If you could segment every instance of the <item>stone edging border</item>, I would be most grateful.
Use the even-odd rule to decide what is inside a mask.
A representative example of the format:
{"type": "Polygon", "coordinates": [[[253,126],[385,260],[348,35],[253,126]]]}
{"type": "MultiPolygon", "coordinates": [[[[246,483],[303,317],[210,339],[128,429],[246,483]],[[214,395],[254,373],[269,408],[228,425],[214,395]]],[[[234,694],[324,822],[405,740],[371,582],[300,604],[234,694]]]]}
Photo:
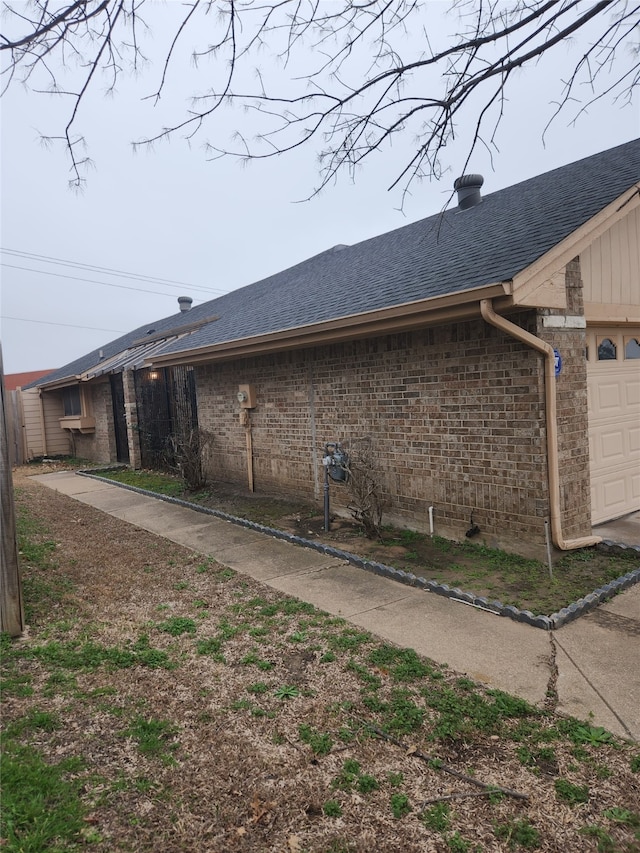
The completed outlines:
{"type": "MultiPolygon", "coordinates": [[[[441,584],[387,565],[365,559],[351,553],[223,512],[183,500],[112,480],[106,480],[111,484],[143,495],[197,511],[296,545],[314,550],[378,575],[502,616],[545,630],[555,630],[585,614],[616,594],[640,582],[640,566],[551,615],[534,615],[530,610],[521,610],[512,605],[504,605],[499,601],[493,600],[441,584]]],[[[604,539],[596,548],[607,553],[637,552],[640,561],[640,547],[627,545],[604,539]]],[[[122,465],[97,469],[75,471],[78,475],[105,482],[106,478],[98,476],[97,472],[119,470],[122,465]]]]}

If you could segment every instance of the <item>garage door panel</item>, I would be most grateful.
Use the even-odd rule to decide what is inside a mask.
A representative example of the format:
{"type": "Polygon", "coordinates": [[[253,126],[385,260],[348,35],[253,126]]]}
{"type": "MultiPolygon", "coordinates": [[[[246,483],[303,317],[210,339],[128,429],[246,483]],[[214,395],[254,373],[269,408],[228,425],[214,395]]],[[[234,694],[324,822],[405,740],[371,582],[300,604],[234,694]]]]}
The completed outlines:
{"type": "MultiPolygon", "coordinates": [[[[589,420],[589,438],[592,508],[592,523],[598,523],[640,509],[640,360],[623,358],[622,335],[640,336],[640,329],[600,329],[596,332],[599,338],[608,337],[616,343],[618,355],[617,360],[589,361],[587,365],[589,420]]],[[[596,354],[597,348],[594,344],[595,332],[588,329],[589,351],[596,354]]]]}
{"type": "Polygon", "coordinates": [[[600,461],[604,464],[611,464],[625,460],[625,436],[623,431],[618,429],[605,432],[600,438],[600,461]]]}
{"type": "Polygon", "coordinates": [[[626,514],[628,505],[640,496],[640,478],[626,477],[626,472],[622,471],[617,473],[610,473],[592,482],[592,505],[598,508],[594,523],[607,518],[614,518],[626,514]],[[633,483],[635,478],[639,482],[633,483]]]}
{"type": "Polygon", "coordinates": [[[606,509],[618,507],[626,503],[627,494],[625,478],[621,477],[617,480],[610,480],[603,484],[604,505],[606,509]]]}
{"type": "Polygon", "coordinates": [[[603,466],[609,467],[628,462],[637,456],[640,465],[640,427],[619,424],[613,425],[607,424],[598,428],[590,437],[590,445],[592,469],[597,473],[601,470],[603,466]]]}
{"type": "MultiPolygon", "coordinates": [[[[626,394],[626,403],[628,407],[637,412],[640,412],[640,381],[636,382],[628,381],[625,386],[626,394]]],[[[637,369],[640,371],[640,362],[636,360],[637,369]]]]}
{"type": "Polygon", "coordinates": [[[621,400],[621,389],[619,381],[609,381],[598,386],[596,395],[597,405],[597,410],[598,414],[605,415],[611,414],[612,411],[619,411],[621,400]]]}

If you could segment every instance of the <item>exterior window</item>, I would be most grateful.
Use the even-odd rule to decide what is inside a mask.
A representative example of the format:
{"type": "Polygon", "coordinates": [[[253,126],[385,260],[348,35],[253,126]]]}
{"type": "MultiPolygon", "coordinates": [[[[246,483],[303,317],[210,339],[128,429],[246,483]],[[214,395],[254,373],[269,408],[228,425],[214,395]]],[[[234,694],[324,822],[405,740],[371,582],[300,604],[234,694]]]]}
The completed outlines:
{"type": "Polygon", "coordinates": [[[598,344],[598,361],[607,360],[616,360],[616,346],[609,338],[605,338],[598,344]]]}
{"type": "Polygon", "coordinates": [[[63,408],[65,417],[78,416],[82,415],[81,408],[80,388],[77,385],[72,387],[64,388],[62,392],[63,396],[63,408]]]}
{"type": "Polygon", "coordinates": [[[640,359],[640,344],[638,339],[631,338],[626,341],[624,355],[625,359],[640,359]]]}

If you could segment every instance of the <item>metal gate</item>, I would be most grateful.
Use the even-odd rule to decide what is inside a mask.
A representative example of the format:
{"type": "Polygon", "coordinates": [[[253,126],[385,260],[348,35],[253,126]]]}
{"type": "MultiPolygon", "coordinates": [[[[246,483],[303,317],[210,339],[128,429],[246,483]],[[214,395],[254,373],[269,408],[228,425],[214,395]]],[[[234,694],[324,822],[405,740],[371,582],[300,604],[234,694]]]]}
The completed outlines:
{"type": "Polygon", "coordinates": [[[135,374],[135,378],[141,458],[143,468],[160,470],[173,468],[175,463],[170,438],[187,435],[198,426],[195,380],[193,368],[179,366],[166,368],[138,370],[135,374]]]}
{"type": "Polygon", "coordinates": [[[114,428],[116,447],[117,462],[128,464],[130,460],[129,451],[124,397],[123,378],[121,373],[111,375],[110,378],[114,423],[114,428]]]}

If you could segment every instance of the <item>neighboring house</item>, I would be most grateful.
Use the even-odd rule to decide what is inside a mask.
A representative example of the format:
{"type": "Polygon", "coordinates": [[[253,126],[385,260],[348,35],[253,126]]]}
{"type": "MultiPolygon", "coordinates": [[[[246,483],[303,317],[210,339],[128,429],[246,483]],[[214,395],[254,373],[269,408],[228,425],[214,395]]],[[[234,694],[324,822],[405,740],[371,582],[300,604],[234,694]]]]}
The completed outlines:
{"type": "Polygon", "coordinates": [[[47,370],[41,370],[31,371],[9,374],[5,374],[4,378],[5,388],[6,391],[14,391],[22,388],[42,378],[47,376],[53,372],[50,368],[47,370]]]}
{"type": "MultiPolygon", "coordinates": [[[[593,543],[592,525],[640,509],[640,139],[482,197],[478,175],[457,180],[458,206],[353,246],[337,246],[276,275],[137,330],[53,374],[39,385],[45,395],[59,395],[66,409],[60,424],[74,431],[76,452],[100,462],[123,460],[143,465],[153,406],[164,399],[165,425],[154,439],[158,448],[176,422],[194,423],[193,393],[200,425],[214,434],[211,479],[253,484],[260,491],[319,499],[322,494],[322,454],[326,442],[370,440],[385,478],[388,521],[427,530],[431,507],[436,533],[463,539],[472,515],[483,542],[517,550],[542,549],[548,521],[556,547],[565,549],[593,543]]],[[[342,486],[332,487],[334,506],[344,502],[342,486]]]]}
{"type": "Polygon", "coordinates": [[[52,370],[38,370],[4,375],[7,405],[8,446],[11,464],[16,465],[47,454],[68,454],[70,450],[69,435],[60,430],[56,413],[48,404],[46,415],[39,389],[32,387],[27,390],[22,390],[28,385],[50,374],[52,370]]]}

